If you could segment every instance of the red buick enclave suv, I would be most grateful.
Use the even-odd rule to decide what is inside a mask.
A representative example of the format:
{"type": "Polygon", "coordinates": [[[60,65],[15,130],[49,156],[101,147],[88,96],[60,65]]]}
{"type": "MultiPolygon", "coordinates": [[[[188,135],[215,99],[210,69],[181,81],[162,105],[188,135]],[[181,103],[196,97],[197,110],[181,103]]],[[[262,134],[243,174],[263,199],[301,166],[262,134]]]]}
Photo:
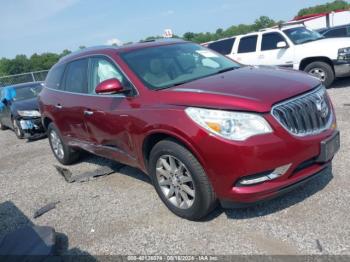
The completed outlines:
{"type": "Polygon", "coordinates": [[[330,171],[332,158],[340,146],[334,111],[325,89],[317,79],[296,71],[264,67],[242,67],[234,61],[194,43],[177,40],[169,40],[134,44],[121,47],[104,47],[90,48],[64,57],[50,70],[44,88],[39,97],[43,123],[47,130],[52,151],[61,164],[70,164],[77,160],[81,149],[140,169],[150,176],[158,195],[169,209],[180,217],[195,220],[205,217],[219,201],[223,207],[228,208],[244,206],[274,197],[286,192],[315,177],[330,171]]]}

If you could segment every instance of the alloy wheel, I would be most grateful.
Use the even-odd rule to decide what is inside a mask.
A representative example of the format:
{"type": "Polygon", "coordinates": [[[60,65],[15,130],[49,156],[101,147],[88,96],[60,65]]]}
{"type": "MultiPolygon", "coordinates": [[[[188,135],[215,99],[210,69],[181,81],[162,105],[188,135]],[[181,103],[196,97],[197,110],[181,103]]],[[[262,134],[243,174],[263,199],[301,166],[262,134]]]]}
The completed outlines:
{"type": "Polygon", "coordinates": [[[325,70],[324,70],[321,68],[312,68],[308,73],[313,76],[317,77],[319,79],[323,82],[325,82],[327,78],[325,70]]]}
{"type": "Polygon", "coordinates": [[[195,198],[195,193],[196,193],[192,176],[185,164],[175,157],[170,155],[162,155],[158,160],[156,166],[156,173],[157,181],[161,190],[161,191],[167,200],[169,202],[176,207],[182,209],[189,209],[193,205],[195,198]]]}
{"type": "Polygon", "coordinates": [[[64,157],[64,151],[62,142],[60,138],[56,132],[57,131],[51,130],[50,135],[50,139],[52,147],[54,153],[59,159],[63,159],[64,157]]]}

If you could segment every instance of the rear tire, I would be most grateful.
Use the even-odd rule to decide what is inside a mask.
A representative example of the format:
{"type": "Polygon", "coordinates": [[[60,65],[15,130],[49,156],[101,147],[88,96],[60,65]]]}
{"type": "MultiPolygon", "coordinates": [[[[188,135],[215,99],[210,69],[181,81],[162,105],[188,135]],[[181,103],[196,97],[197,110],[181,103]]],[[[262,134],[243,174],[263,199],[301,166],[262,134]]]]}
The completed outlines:
{"type": "Polygon", "coordinates": [[[200,220],[206,216],[216,207],[217,201],[216,197],[210,182],[202,166],[190,151],[180,144],[172,140],[163,140],[156,144],[151,151],[149,165],[149,172],[154,186],[159,196],[165,205],[176,215],[189,220],[200,220]]]}
{"type": "Polygon", "coordinates": [[[331,86],[335,79],[335,75],[333,70],[331,66],[328,63],[316,61],[309,64],[305,67],[304,71],[311,75],[312,75],[320,79],[324,85],[328,88],[331,86]]]}
{"type": "Polygon", "coordinates": [[[13,118],[12,121],[13,126],[13,130],[15,133],[18,139],[23,139],[24,137],[24,133],[18,120],[17,120],[13,118]]]}
{"type": "Polygon", "coordinates": [[[2,124],[0,120],[0,130],[5,130],[8,128],[2,124]]]}
{"type": "Polygon", "coordinates": [[[78,151],[77,151],[65,144],[59,131],[56,126],[52,123],[50,123],[48,127],[47,132],[51,149],[54,155],[59,162],[64,165],[69,165],[74,163],[78,161],[80,155],[78,151]]]}

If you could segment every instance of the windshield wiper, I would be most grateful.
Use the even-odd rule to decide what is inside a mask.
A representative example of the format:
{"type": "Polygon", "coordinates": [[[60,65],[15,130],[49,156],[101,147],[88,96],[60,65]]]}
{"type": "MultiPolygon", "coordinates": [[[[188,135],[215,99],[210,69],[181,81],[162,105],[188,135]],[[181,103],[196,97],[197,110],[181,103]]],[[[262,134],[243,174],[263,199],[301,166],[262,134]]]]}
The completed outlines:
{"type": "Polygon", "coordinates": [[[227,67],[229,68],[222,69],[216,72],[216,74],[220,74],[226,72],[234,70],[240,68],[238,67],[227,67]]]}
{"type": "Polygon", "coordinates": [[[166,87],[162,87],[154,89],[156,91],[157,91],[170,88],[172,87],[179,86],[185,84],[189,82],[191,82],[195,80],[198,80],[196,79],[191,79],[193,80],[189,80],[180,82],[165,86],[166,87]]]}
{"type": "Polygon", "coordinates": [[[191,82],[195,80],[198,80],[196,79],[191,79],[193,80],[189,80],[176,83],[172,85],[171,86],[171,87],[178,86],[191,82]]]}
{"type": "Polygon", "coordinates": [[[234,70],[239,68],[241,67],[227,67],[229,68],[222,69],[212,74],[207,75],[184,81],[179,82],[163,87],[155,89],[156,91],[169,88],[182,85],[187,83],[192,82],[196,80],[212,76],[214,75],[223,73],[229,71],[234,70]]]}

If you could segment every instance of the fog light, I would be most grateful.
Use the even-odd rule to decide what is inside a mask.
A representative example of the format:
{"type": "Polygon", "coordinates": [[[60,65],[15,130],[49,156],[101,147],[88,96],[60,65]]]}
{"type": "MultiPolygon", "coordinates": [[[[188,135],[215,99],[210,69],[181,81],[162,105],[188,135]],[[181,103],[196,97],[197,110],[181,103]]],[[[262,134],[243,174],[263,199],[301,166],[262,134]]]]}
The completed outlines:
{"type": "Polygon", "coordinates": [[[237,186],[247,186],[256,184],[276,179],[281,176],[285,174],[289,169],[291,165],[292,164],[289,164],[282,166],[275,169],[274,171],[270,172],[266,172],[262,174],[256,175],[251,176],[243,178],[238,181],[237,186]]]}

